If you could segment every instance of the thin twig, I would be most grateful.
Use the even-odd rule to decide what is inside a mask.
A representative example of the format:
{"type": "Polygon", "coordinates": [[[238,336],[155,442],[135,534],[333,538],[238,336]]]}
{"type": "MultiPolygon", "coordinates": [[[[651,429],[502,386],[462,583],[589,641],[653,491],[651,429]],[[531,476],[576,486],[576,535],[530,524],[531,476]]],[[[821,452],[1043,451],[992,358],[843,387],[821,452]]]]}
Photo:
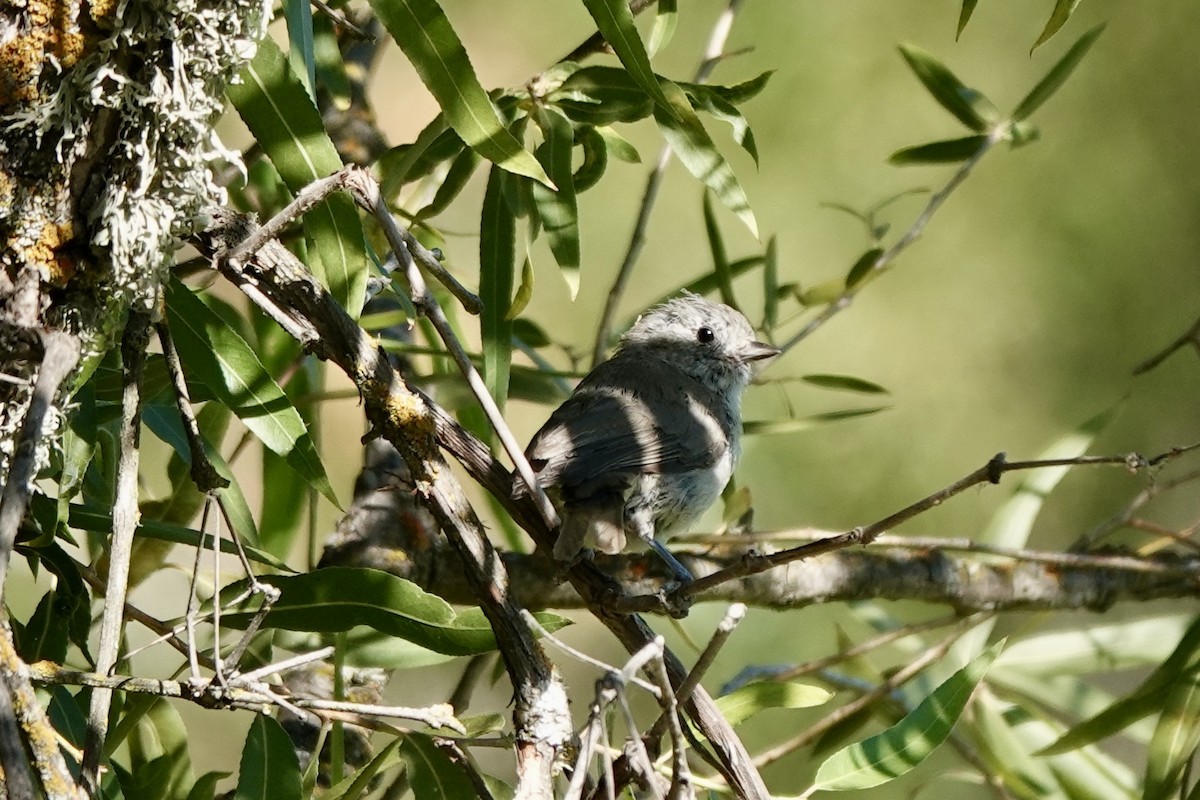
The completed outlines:
{"type": "MultiPolygon", "coordinates": [[[[152,322],[145,312],[131,310],[121,345],[123,367],[122,412],[113,514],[113,532],[108,550],[108,571],[96,663],[97,673],[108,674],[117,662],[123,628],[125,603],[133,541],[139,519],[138,488],[143,371],[152,322]]],[[[91,694],[80,779],[90,796],[99,790],[99,770],[111,702],[111,689],[98,689],[91,694]]]]}
{"type": "Polygon", "coordinates": [[[1154,369],[1178,350],[1189,344],[1200,353],[1200,318],[1186,331],[1164,349],[1136,366],[1131,374],[1138,376],[1154,369]]]}
{"type": "MultiPolygon", "coordinates": [[[[611,286],[598,324],[592,351],[592,366],[599,364],[605,357],[618,309],[635,265],[643,249],[651,213],[657,199],[665,173],[673,152],[670,145],[665,145],[661,150],[654,167],[648,176],[638,213],[625,255],[611,286]]],[[[731,0],[714,25],[701,61],[694,75],[694,83],[705,83],[716,64],[720,61],[735,17],[743,0],[731,0]]]]}
{"type": "Polygon", "coordinates": [[[1134,454],[1115,456],[1086,456],[1075,458],[1007,462],[1003,453],[997,454],[987,464],[948,486],[874,523],[831,537],[769,555],[749,553],[738,563],[678,588],[677,592],[685,597],[692,596],[727,581],[759,573],[777,566],[856,545],[869,545],[884,532],[940,504],[971,487],[984,483],[998,484],[1002,475],[1007,472],[1059,466],[1088,465],[1154,466],[1198,448],[1200,443],[1185,447],[1179,447],[1150,458],[1134,454]]]}
{"type": "Polygon", "coordinates": [[[620,676],[627,682],[631,682],[655,696],[659,697],[659,690],[655,685],[636,676],[636,672],[652,654],[653,642],[631,657],[624,667],[619,668],[604,662],[567,644],[544,628],[528,610],[523,610],[522,615],[527,625],[538,634],[543,641],[549,642],[577,660],[602,670],[620,676]]]}
{"type": "Polygon", "coordinates": [[[54,405],[60,386],[78,362],[80,353],[79,341],[73,336],[59,331],[43,335],[43,358],[21,428],[0,499],[0,601],[3,597],[8,565],[20,525],[25,515],[37,467],[36,456],[46,417],[54,405]]]}
{"type": "MultiPolygon", "coordinates": [[[[876,258],[867,274],[877,274],[885,270],[905,250],[920,238],[929,222],[954,191],[962,184],[986,154],[1009,135],[1008,127],[1002,125],[991,130],[979,149],[959,167],[942,189],[932,195],[923,210],[900,238],[876,258]]],[[[853,287],[848,287],[840,296],[829,303],[821,313],[778,347],[786,352],[810,335],[851,304],[859,289],[867,283],[862,279],[853,287]]]]}
{"type": "Polygon", "coordinates": [[[886,678],[870,691],[840,707],[798,735],[763,752],[754,759],[755,765],[761,768],[773,763],[811,742],[838,723],[850,717],[890,694],[942,659],[958,639],[977,623],[973,616],[961,621],[950,635],[886,678]]]}

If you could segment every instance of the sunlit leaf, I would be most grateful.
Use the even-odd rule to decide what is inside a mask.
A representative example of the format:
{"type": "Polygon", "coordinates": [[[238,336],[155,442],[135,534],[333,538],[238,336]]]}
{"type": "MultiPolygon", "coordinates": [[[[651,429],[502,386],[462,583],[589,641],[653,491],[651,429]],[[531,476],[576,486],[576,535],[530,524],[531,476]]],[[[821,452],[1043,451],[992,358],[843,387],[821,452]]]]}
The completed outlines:
{"type": "MultiPolygon", "coordinates": [[[[295,194],[313,181],[343,168],[342,161],[324,128],[321,116],[297,77],[291,72],[285,56],[269,37],[259,42],[256,58],[243,68],[240,82],[232,84],[225,91],[290,190],[295,194]]],[[[347,195],[339,193],[331,196],[304,215],[305,231],[314,243],[319,262],[308,265],[350,315],[356,317],[364,301],[367,269],[363,230],[354,204],[347,195]]]]}
{"type": "MultiPolygon", "coordinates": [[[[519,315],[525,310],[532,296],[535,278],[532,262],[528,256],[524,260],[521,275],[521,280],[505,318],[506,322],[514,322],[519,315]]],[[[512,333],[516,335],[515,324],[511,329],[512,333]]]]}
{"type": "MultiPolygon", "coordinates": [[[[347,567],[329,567],[317,571],[290,576],[268,575],[259,579],[280,589],[282,593],[264,620],[264,627],[296,631],[339,632],[363,625],[393,636],[398,636],[437,652],[453,655],[465,655],[491,651],[497,646],[489,622],[478,608],[456,611],[440,597],[426,592],[414,583],[379,570],[347,567]]],[[[249,610],[223,613],[221,621],[234,627],[244,627],[254,616],[249,610]]],[[[547,629],[554,630],[568,623],[567,619],[551,614],[538,613],[538,618],[547,629]]],[[[236,594],[244,588],[244,581],[224,589],[223,595],[236,594]]]]}
{"type": "Polygon", "coordinates": [[[656,54],[669,43],[673,37],[677,24],[678,15],[677,10],[677,0],[658,0],[656,15],[647,46],[648,53],[652,56],[656,54]]]}
{"type": "Polygon", "coordinates": [[[550,180],[536,160],[506,128],[495,106],[480,84],[458,35],[435,0],[373,0],[371,6],[380,20],[411,62],[425,85],[437,101],[450,125],[464,141],[481,155],[504,169],[549,185],[550,180]]]}
{"type": "Polygon", "coordinates": [[[608,152],[615,157],[628,163],[641,163],[640,155],[634,146],[613,129],[607,126],[599,126],[594,129],[602,136],[606,144],[608,152]]]}
{"type": "Polygon", "coordinates": [[[754,715],[767,709],[780,708],[797,709],[822,705],[832,697],[832,693],[818,686],[794,682],[758,681],[741,687],[733,692],[716,699],[716,705],[730,725],[737,726],[754,715]]]}
{"type": "Polygon", "coordinates": [[[1200,743],[1200,672],[1193,670],[1181,676],[1171,687],[1163,703],[1160,717],[1148,749],[1143,800],[1168,800],[1179,796],[1181,785],[1190,768],[1196,750],[1200,743]]]}
{"type": "Polygon", "coordinates": [[[814,787],[824,790],[843,790],[868,788],[880,785],[904,774],[919,764],[947,738],[981,680],[1003,646],[1003,640],[995,644],[939,686],[902,720],[886,730],[861,742],[848,746],[826,760],[817,771],[814,787]]]}
{"type": "Polygon", "coordinates": [[[167,285],[166,298],[169,325],[186,372],[207,383],[216,394],[268,448],[282,457],[306,481],[337,506],[337,501],[314,443],[303,420],[247,343],[225,324],[182,283],[175,278],[167,285]]]}

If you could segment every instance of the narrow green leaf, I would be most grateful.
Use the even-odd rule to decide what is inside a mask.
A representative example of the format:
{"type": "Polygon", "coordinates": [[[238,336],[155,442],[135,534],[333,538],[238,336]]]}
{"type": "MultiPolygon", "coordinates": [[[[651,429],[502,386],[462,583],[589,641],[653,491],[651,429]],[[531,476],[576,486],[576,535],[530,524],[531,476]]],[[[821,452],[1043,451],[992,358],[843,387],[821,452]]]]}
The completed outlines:
{"type": "Polygon", "coordinates": [[[899,50],[914,73],[937,102],[969,128],[980,133],[986,129],[989,123],[980,113],[979,106],[982,94],[964,85],[952,72],[930,53],[914,45],[901,44],[899,50]]]}
{"type": "MultiPolygon", "coordinates": [[[[685,292],[703,295],[708,295],[717,290],[719,285],[719,280],[715,272],[706,272],[704,275],[665,294],[645,307],[651,307],[662,303],[685,292]]],[[[735,279],[762,265],[764,260],[762,256],[750,256],[730,263],[730,272],[735,279]]],[[[626,318],[620,328],[624,330],[631,326],[637,315],[626,318]]]]}
{"type": "Polygon", "coordinates": [[[481,339],[483,355],[483,376],[486,386],[499,407],[503,409],[507,397],[512,353],[512,325],[508,318],[513,288],[515,248],[515,219],[505,199],[503,185],[506,180],[501,170],[494,168],[489,171],[480,224],[480,277],[479,294],[483,304],[480,320],[481,339]]]}
{"type": "Polygon", "coordinates": [[[774,329],[778,321],[778,310],[780,295],[778,280],[777,245],[777,237],[773,235],[768,242],[764,257],[763,279],[764,283],[764,327],[769,331],[774,329]]]}
{"type": "MultiPolygon", "coordinates": [[[[281,595],[266,617],[263,627],[329,633],[346,631],[358,625],[365,625],[386,634],[403,638],[437,652],[453,655],[467,655],[493,650],[496,646],[490,625],[477,607],[456,613],[441,597],[426,592],[412,582],[378,570],[346,567],[331,567],[312,572],[289,576],[267,575],[259,579],[281,589],[281,595]]],[[[244,627],[254,615],[247,611],[222,614],[222,621],[234,627],[244,627]]],[[[568,621],[551,614],[537,616],[550,631],[562,627],[568,621]]],[[[223,590],[223,596],[239,593],[244,581],[223,590]]]]}
{"type": "Polygon", "coordinates": [[[583,0],[599,30],[609,44],[630,76],[657,105],[666,106],[667,100],[659,86],[659,78],[653,71],[648,54],[638,34],[628,3],[623,0],[583,0]]]}
{"type": "Polygon", "coordinates": [[[367,792],[378,775],[400,764],[400,756],[396,753],[403,740],[398,737],[393,739],[384,747],[364,766],[352,775],[321,793],[322,800],[357,800],[367,792]]]}
{"type": "Polygon", "coordinates": [[[429,736],[418,733],[409,733],[404,738],[400,748],[400,753],[407,766],[410,785],[416,800],[456,800],[477,796],[477,792],[462,768],[452,762],[447,754],[435,745],[429,736]]]}
{"type": "Polygon", "coordinates": [[[856,262],[847,274],[845,281],[846,291],[855,290],[875,269],[876,265],[883,253],[882,248],[874,248],[865,252],[856,262]]]}
{"type": "Polygon", "coordinates": [[[1106,27],[1103,23],[1086,32],[1050,70],[1018,105],[1012,114],[1012,119],[1018,122],[1027,118],[1059,89],[1065,82],[1106,27]]]}
{"type": "Polygon", "coordinates": [[[735,106],[739,105],[753,98],[763,91],[775,71],[768,70],[751,79],[741,83],[731,85],[705,84],[682,82],[678,84],[690,97],[713,95],[735,106]]]}
{"type": "Polygon", "coordinates": [[[593,66],[580,69],[565,80],[560,87],[551,94],[548,100],[576,122],[601,127],[616,122],[634,122],[648,117],[652,112],[654,104],[651,98],[631,77],[625,70],[613,67],[593,66]]]}
{"type": "Polygon", "coordinates": [[[1158,723],[1149,745],[1142,800],[1166,800],[1177,797],[1185,775],[1188,771],[1200,741],[1200,673],[1194,670],[1184,675],[1171,688],[1166,697],[1158,723]]]}
{"type": "Polygon", "coordinates": [[[677,0],[658,0],[656,15],[647,46],[649,55],[653,56],[669,43],[673,36],[676,29],[678,17],[677,8],[677,0]]]}
{"type": "Polygon", "coordinates": [[[474,173],[480,161],[479,155],[473,150],[465,148],[452,160],[450,167],[431,201],[416,213],[415,222],[435,216],[445,210],[453,200],[459,196],[474,173]]]}
{"type": "Polygon", "coordinates": [[[511,305],[505,317],[505,321],[514,323],[512,331],[516,336],[516,328],[515,323],[518,317],[526,308],[532,296],[535,278],[532,262],[527,255],[523,263],[520,283],[515,294],[511,305]]]}
{"type": "Polygon", "coordinates": [[[283,0],[282,5],[287,28],[289,45],[288,60],[294,73],[302,78],[302,85],[315,105],[315,88],[316,84],[313,21],[311,4],[302,0],[283,0]]]}
{"type": "Polygon", "coordinates": [[[948,737],[974,691],[1003,646],[1003,640],[995,644],[940,685],[911,712],[890,728],[863,741],[844,748],[825,761],[818,770],[814,787],[824,790],[864,789],[880,785],[904,774],[920,763],[948,737]]]}
{"type": "MultiPolygon", "coordinates": [[[[343,163],[325,130],[319,113],[298,79],[291,71],[284,55],[268,36],[259,43],[256,56],[242,71],[239,82],[227,87],[227,94],[290,190],[296,193],[313,181],[341,169],[343,163]]],[[[351,316],[357,316],[363,303],[367,274],[367,264],[362,226],[352,200],[344,194],[334,194],[304,216],[305,232],[314,243],[319,262],[310,264],[310,268],[351,316]]]]}
{"type": "Polygon", "coordinates": [[[692,109],[683,91],[673,83],[663,80],[662,91],[666,104],[655,107],[655,117],[664,136],[681,162],[691,174],[705,184],[725,206],[736,214],[757,239],[758,233],[757,223],[744,190],[729,164],[720,153],[692,109]]]}
{"type": "Polygon", "coordinates": [[[634,146],[612,128],[607,126],[599,126],[594,129],[603,137],[609,153],[620,160],[633,164],[641,163],[640,155],[634,146]]]}
{"type": "Polygon", "coordinates": [[[377,166],[379,172],[382,192],[386,198],[393,199],[405,183],[419,179],[431,174],[438,164],[453,158],[467,146],[454,130],[448,127],[444,114],[438,114],[420,133],[413,143],[393,147],[380,157],[377,166]]]}
{"type": "Polygon", "coordinates": [[[279,723],[271,717],[259,714],[251,724],[241,756],[238,782],[233,800],[270,800],[274,798],[301,798],[301,774],[293,744],[279,723]]]}
{"type": "MultiPolygon", "coordinates": [[[[202,546],[212,549],[212,536],[185,527],[142,518],[136,530],[135,537],[149,538],[193,547],[202,546]]],[[[112,519],[109,511],[75,504],[71,504],[69,522],[73,528],[105,534],[112,534],[112,519]]],[[[286,563],[251,545],[244,545],[248,558],[253,561],[287,572],[293,571],[286,563]]],[[[225,538],[221,538],[218,543],[222,553],[236,555],[237,551],[234,545],[225,538]]]]}
{"type": "Polygon", "coordinates": [[[867,416],[891,409],[888,405],[861,409],[853,409],[816,414],[800,418],[776,420],[747,420],[743,422],[743,432],[748,436],[793,433],[809,429],[816,426],[867,416]]]}
{"type": "Polygon", "coordinates": [[[187,800],[215,800],[217,785],[232,773],[217,771],[209,771],[199,778],[193,785],[187,796],[187,800]]]}
{"type": "Polygon", "coordinates": [[[963,162],[974,156],[987,141],[987,135],[976,135],[957,139],[939,141],[901,149],[893,153],[888,159],[889,163],[899,166],[963,162]]]}
{"type": "Polygon", "coordinates": [[[829,374],[812,374],[801,377],[804,382],[823,388],[869,394],[888,394],[888,390],[878,384],[853,376],[829,374]]]}
{"type": "Polygon", "coordinates": [[[734,139],[753,159],[758,165],[758,153],[753,134],[746,119],[733,104],[724,99],[712,86],[694,85],[693,89],[684,89],[695,110],[706,112],[715,118],[730,125],[734,139]]]}
{"type": "Polygon", "coordinates": [[[186,372],[207,383],[216,394],[269,449],[281,456],[307,482],[340,508],[316,448],[300,415],[245,341],[226,325],[181,282],[173,278],[167,286],[166,299],[169,324],[186,372]]]}
{"type": "Polygon", "coordinates": [[[537,156],[558,188],[555,192],[540,185],[532,186],[533,199],[542,226],[546,233],[551,251],[563,273],[573,300],[578,290],[580,257],[580,238],[577,203],[572,171],[572,152],[574,141],[574,133],[570,120],[554,107],[544,107],[537,111],[535,119],[543,134],[544,142],[537,150],[537,156]]]}
{"type": "Polygon", "coordinates": [[[713,273],[717,279],[717,285],[723,302],[727,305],[737,308],[736,299],[734,295],[732,274],[728,260],[724,243],[712,206],[710,193],[706,190],[703,195],[703,214],[706,233],[713,262],[713,273]]]}
{"type": "Polygon", "coordinates": [[[450,125],[471,148],[503,169],[551,185],[549,178],[535,159],[505,127],[498,111],[480,84],[461,41],[436,0],[372,0],[371,7],[413,65],[424,84],[437,101],[450,125]]]}
{"type": "Polygon", "coordinates": [[[1031,49],[1031,52],[1054,36],[1066,23],[1079,4],[1081,0],[1056,0],[1054,8],[1051,15],[1038,38],[1031,49]]]}
{"type": "Polygon", "coordinates": [[[633,17],[625,0],[583,0],[598,27],[635,83],[655,102],[655,117],[665,137],[679,159],[691,174],[711,189],[720,201],[741,218],[754,235],[758,236],[757,224],[744,191],[728,163],[717,149],[697,117],[684,91],[677,85],[655,75],[650,64],[649,57],[634,25],[633,17]]]}
{"type": "Polygon", "coordinates": [[[592,126],[582,125],[576,132],[576,139],[583,152],[583,162],[575,172],[572,178],[573,187],[576,195],[581,194],[596,184],[603,175],[607,167],[609,149],[606,139],[592,126]]]}
{"type": "Polygon", "coordinates": [[[1068,752],[1092,744],[1117,733],[1137,721],[1164,708],[1166,699],[1177,685],[1193,680],[1200,663],[1200,618],[1197,618],[1183,635],[1172,654],[1149,675],[1137,688],[1096,715],[1074,726],[1050,745],[1040,751],[1038,755],[1050,755],[1068,752]]]}
{"type": "Polygon", "coordinates": [[[329,93],[333,107],[343,111],[350,109],[352,88],[338,42],[338,27],[329,15],[321,14],[313,20],[315,72],[318,84],[329,93]]]}
{"type": "Polygon", "coordinates": [[[956,34],[956,41],[960,38],[962,33],[974,12],[978,0],[963,0],[957,25],[956,34]]]}
{"type": "Polygon", "coordinates": [[[716,705],[730,725],[737,726],[759,712],[774,708],[798,709],[822,705],[832,697],[832,693],[818,686],[793,682],[759,681],[740,687],[735,691],[716,699],[716,705]]]}

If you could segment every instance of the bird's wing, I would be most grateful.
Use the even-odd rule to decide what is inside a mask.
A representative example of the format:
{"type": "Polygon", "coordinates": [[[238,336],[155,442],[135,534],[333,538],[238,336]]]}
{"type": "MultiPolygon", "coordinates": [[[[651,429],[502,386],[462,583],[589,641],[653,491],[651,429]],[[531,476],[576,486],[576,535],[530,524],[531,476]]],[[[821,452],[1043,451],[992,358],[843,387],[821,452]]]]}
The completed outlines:
{"type": "Polygon", "coordinates": [[[667,365],[641,363],[636,370],[623,369],[617,358],[598,367],[536,435],[526,451],[544,486],[581,487],[595,483],[609,489],[608,483],[628,482],[634,475],[688,471],[712,466],[728,445],[728,435],[721,429],[711,392],[667,365]]]}

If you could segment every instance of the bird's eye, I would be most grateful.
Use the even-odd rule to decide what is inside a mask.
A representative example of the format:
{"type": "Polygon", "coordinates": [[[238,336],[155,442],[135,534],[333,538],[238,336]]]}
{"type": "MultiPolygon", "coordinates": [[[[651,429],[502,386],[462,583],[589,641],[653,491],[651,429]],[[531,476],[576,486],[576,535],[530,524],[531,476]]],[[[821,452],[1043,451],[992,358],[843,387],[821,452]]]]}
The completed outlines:
{"type": "Polygon", "coordinates": [[[708,343],[714,340],[715,335],[712,329],[706,326],[705,326],[698,329],[697,334],[697,340],[702,343],[708,343]]]}

